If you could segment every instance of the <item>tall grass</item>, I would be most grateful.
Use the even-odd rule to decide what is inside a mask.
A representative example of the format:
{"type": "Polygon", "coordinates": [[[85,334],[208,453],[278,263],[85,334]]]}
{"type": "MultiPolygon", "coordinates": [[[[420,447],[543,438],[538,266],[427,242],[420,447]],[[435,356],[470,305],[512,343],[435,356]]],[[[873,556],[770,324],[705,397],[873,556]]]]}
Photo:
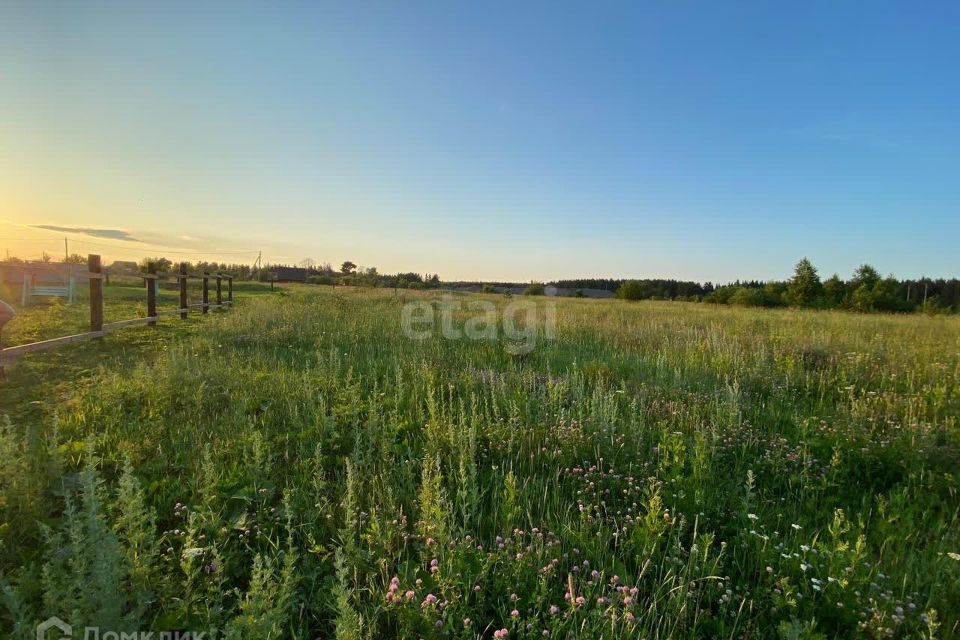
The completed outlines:
{"type": "Polygon", "coordinates": [[[56,418],[0,428],[0,528],[6,628],[26,636],[48,615],[128,629],[216,629],[228,637],[453,638],[503,637],[680,638],[959,637],[960,530],[958,526],[960,323],[956,317],[866,316],[821,312],[740,310],[673,303],[559,300],[556,339],[516,356],[500,341],[410,340],[399,330],[402,305],[416,294],[302,287],[278,299],[252,299],[178,341],[170,340],[146,362],[117,364],[96,374],[96,383],[75,390],[56,418]]]}

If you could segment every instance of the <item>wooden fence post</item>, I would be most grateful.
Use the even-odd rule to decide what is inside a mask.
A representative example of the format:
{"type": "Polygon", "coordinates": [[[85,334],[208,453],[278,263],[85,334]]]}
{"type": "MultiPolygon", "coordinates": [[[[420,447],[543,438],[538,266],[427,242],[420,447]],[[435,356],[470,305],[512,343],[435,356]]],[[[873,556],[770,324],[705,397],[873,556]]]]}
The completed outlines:
{"type": "Polygon", "coordinates": [[[187,297],[187,266],[185,263],[181,263],[179,269],[180,276],[178,280],[179,288],[179,307],[181,310],[180,315],[181,319],[187,319],[188,316],[187,311],[188,298],[187,297]]]}
{"type": "Polygon", "coordinates": [[[209,272],[203,272],[202,285],[202,313],[208,313],[209,293],[209,272]]]}
{"type": "MultiPolygon", "coordinates": [[[[147,266],[147,275],[155,277],[145,279],[147,295],[147,318],[155,318],[157,315],[156,300],[157,289],[156,268],[155,262],[150,261],[147,266]]],[[[156,326],[156,320],[148,320],[148,326],[156,326]]]]}
{"type": "Polygon", "coordinates": [[[32,285],[30,273],[25,271],[23,275],[21,298],[21,306],[24,307],[29,303],[32,285]]]}
{"type": "Polygon", "coordinates": [[[3,347],[2,342],[2,333],[4,325],[15,317],[14,309],[11,306],[0,300],[0,380],[5,380],[6,376],[4,368],[4,363],[2,357],[2,351],[3,347]]]}
{"type": "Polygon", "coordinates": [[[227,298],[228,302],[233,303],[233,276],[228,276],[228,289],[227,298]]]}
{"type": "Polygon", "coordinates": [[[216,277],[216,303],[218,307],[222,306],[222,274],[219,272],[217,272],[216,277]]]}
{"type": "Polygon", "coordinates": [[[101,332],[103,328],[104,313],[103,282],[101,278],[102,274],[101,258],[99,255],[88,254],[88,272],[92,274],[98,274],[98,277],[90,277],[89,282],[90,306],[90,330],[93,332],[101,332]]]}

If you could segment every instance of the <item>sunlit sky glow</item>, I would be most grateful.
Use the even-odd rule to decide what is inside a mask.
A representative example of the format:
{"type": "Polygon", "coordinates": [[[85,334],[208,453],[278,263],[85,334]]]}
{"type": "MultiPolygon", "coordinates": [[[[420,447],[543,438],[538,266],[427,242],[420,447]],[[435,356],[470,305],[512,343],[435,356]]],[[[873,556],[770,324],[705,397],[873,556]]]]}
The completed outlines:
{"type": "Polygon", "coordinates": [[[786,277],[799,257],[809,256],[824,274],[848,274],[862,261],[901,276],[957,275],[960,224],[960,3],[728,2],[653,3],[457,2],[415,3],[0,3],[0,248],[22,256],[62,253],[65,234],[77,253],[100,252],[108,260],[156,255],[252,262],[258,250],[271,262],[350,261],[388,271],[436,272],[451,279],[523,280],[571,277],[674,277],[716,281],[786,277]]]}

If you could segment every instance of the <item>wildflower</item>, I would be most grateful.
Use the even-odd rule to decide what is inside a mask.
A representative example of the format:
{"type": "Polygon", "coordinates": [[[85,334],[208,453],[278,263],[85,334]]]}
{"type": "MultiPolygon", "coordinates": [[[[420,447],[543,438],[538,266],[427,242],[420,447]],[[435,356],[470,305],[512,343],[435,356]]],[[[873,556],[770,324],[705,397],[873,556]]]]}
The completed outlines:
{"type": "Polygon", "coordinates": [[[407,590],[404,595],[408,601],[412,600],[415,596],[415,592],[412,590],[407,590]]]}
{"type": "Polygon", "coordinates": [[[519,616],[519,611],[515,609],[510,612],[511,617],[515,618],[519,616]]]}
{"type": "Polygon", "coordinates": [[[463,619],[463,624],[465,628],[469,628],[471,624],[471,620],[468,616],[463,619]]]}
{"type": "Polygon", "coordinates": [[[549,610],[551,615],[555,615],[559,613],[559,608],[555,605],[551,605],[549,610]]]}
{"type": "Polygon", "coordinates": [[[748,513],[747,516],[751,521],[755,521],[758,520],[758,516],[757,515],[752,513],[748,513]]]}
{"type": "Polygon", "coordinates": [[[507,638],[509,634],[507,629],[503,628],[498,630],[494,631],[493,637],[496,638],[507,638]]]}
{"type": "Polygon", "coordinates": [[[790,525],[794,530],[798,531],[802,529],[802,527],[798,524],[794,524],[796,523],[790,525]]]}
{"type": "Polygon", "coordinates": [[[633,600],[631,597],[627,596],[623,598],[623,602],[625,606],[629,606],[633,604],[633,600]]]}
{"type": "Polygon", "coordinates": [[[442,628],[444,624],[443,621],[438,619],[435,624],[435,626],[437,629],[441,629],[442,628]]]}
{"type": "Polygon", "coordinates": [[[201,556],[204,552],[204,548],[187,548],[183,550],[183,556],[186,558],[195,558],[201,556]]]}
{"type": "Polygon", "coordinates": [[[626,618],[627,622],[631,623],[635,622],[635,615],[631,612],[627,612],[625,615],[625,620],[626,618]]]}
{"type": "Polygon", "coordinates": [[[580,606],[584,605],[586,601],[585,597],[581,596],[578,596],[575,600],[575,605],[580,606]]]}

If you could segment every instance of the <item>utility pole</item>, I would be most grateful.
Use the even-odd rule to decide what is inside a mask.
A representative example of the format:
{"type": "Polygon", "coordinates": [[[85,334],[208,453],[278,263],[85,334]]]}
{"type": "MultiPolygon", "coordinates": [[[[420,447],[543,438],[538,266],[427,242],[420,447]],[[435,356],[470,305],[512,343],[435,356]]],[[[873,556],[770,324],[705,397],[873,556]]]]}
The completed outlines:
{"type": "Polygon", "coordinates": [[[68,239],[65,235],[64,239],[65,257],[65,262],[68,262],[69,258],[68,243],[68,239]]]}

